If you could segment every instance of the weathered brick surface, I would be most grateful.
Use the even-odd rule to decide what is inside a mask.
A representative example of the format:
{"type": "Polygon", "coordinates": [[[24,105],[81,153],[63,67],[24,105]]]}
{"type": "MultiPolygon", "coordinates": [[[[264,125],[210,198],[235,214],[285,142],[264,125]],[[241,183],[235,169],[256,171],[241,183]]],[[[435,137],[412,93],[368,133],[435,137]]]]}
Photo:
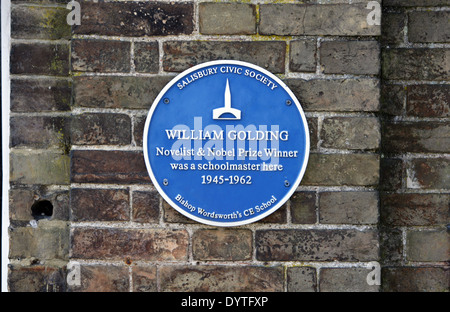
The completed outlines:
{"type": "Polygon", "coordinates": [[[302,183],[305,185],[351,185],[355,186],[372,185],[377,185],[379,178],[379,156],[368,154],[310,154],[307,168],[302,183]]]}
{"type": "Polygon", "coordinates": [[[120,229],[118,228],[108,229],[74,228],[71,237],[71,258],[91,259],[124,260],[129,259],[132,261],[142,260],[151,261],[162,261],[187,260],[188,234],[185,230],[155,229],[120,229]]]}
{"type": "Polygon", "coordinates": [[[382,18],[383,20],[381,27],[381,37],[380,39],[383,44],[389,44],[402,43],[404,39],[406,20],[406,13],[402,12],[383,12],[382,18]]]}
{"type": "Polygon", "coordinates": [[[71,188],[71,220],[76,222],[81,221],[125,221],[129,220],[129,213],[130,209],[129,200],[130,195],[128,190],[114,189],[85,189],[71,188]]]}
{"type": "Polygon", "coordinates": [[[233,261],[246,260],[250,260],[252,255],[252,235],[251,231],[243,229],[241,230],[226,230],[214,229],[212,230],[198,230],[193,235],[193,256],[195,260],[229,260],[233,261]]]}
{"type": "MultiPolygon", "coordinates": [[[[401,229],[394,228],[388,225],[389,226],[380,226],[379,238],[380,250],[380,259],[383,266],[391,264],[401,265],[403,261],[403,248],[404,250],[403,241],[403,233],[401,229]]],[[[384,281],[381,282],[384,283],[384,281]]]]}
{"type": "Polygon", "coordinates": [[[166,41],[163,46],[165,57],[163,61],[163,67],[165,71],[174,72],[180,72],[194,65],[208,61],[228,59],[244,61],[249,62],[264,68],[274,73],[284,73],[284,65],[285,59],[286,43],[282,41],[257,41],[253,42],[219,41],[166,41]]]}
{"type": "Polygon", "coordinates": [[[299,267],[287,267],[287,292],[313,292],[317,291],[317,286],[316,269],[311,267],[306,267],[303,266],[299,267]]]}
{"type": "Polygon", "coordinates": [[[315,192],[295,192],[290,199],[290,205],[292,222],[302,224],[312,224],[316,223],[317,219],[316,206],[316,196],[315,192]]]}
{"type": "Polygon", "coordinates": [[[69,286],[69,291],[78,292],[128,292],[130,283],[128,275],[128,268],[124,266],[102,265],[81,265],[80,270],[81,275],[80,278],[80,286],[75,285],[69,286]]]}
{"type": "Polygon", "coordinates": [[[401,189],[403,184],[406,183],[406,177],[405,177],[403,161],[397,158],[381,158],[380,163],[380,181],[379,185],[381,190],[394,190],[401,189]]]}
{"type": "Polygon", "coordinates": [[[427,231],[411,231],[407,232],[406,243],[407,260],[412,261],[419,261],[423,262],[432,261],[436,262],[441,261],[448,261],[450,258],[450,234],[445,230],[433,230],[427,231]]]}
{"type": "Polygon", "coordinates": [[[396,84],[382,84],[381,88],[380,97],[380,112],[387,116],[396,116],[403,115],[404,111],[404,104],[407,92],[407,88],[402,85],[396,84]]]}
{"type": "Polygon", "coordinates": [[[71,63],[73,71],[90,72],[129,72],[131,67],[130,62],[130,42],[106,40],[86,39],[72,39],[71,54],[71,63]]]}
{"type": "Polygon", "coordinates": [[[369,285],[366,280],[367,276],[370,272],[370,270],[365,268],[324,268],[320,270],[320,274],[319,287],[321,292],[375,292],[379,291],[379,286],[375,285],[369,285]]]}
{"type": "Polygon", "coordinates": [[[410,193],[399,194],[394,193],[392,194],[385,194],[381,195],[382,207],[380,214],[383,223],[395,226],[418,226],[443,225],[447,224],[449,220],[448,205],[450,201],[450,194],[432,194],[410,193]]]}
{"type": "Polygon", "coordinates": [[[414,85],[408,86],[407,91],[406,114],[410,116],[425,117],[450,117],[450,85],[430,85],[422,84],[420,85],[414,85]]]}
{"type": "Polygon", "coordinates": [[[80,115],[73,116],[71,122],[71,143],[77,145],[127,145],[131,143],[131,121],[130,117],[124,114],[85,113],[80,115]]]}
{"type": "Polygon", "coordinates": [[[37,227],[18,227],[9,232],[10,238],[9,256],[15,259],[36,258],[44,261],[47,260],[67,260],[69,253],[69,227],[66,221],[56,221],[40,220],[37,227]]]}
{"type": "Polygon", "coordinates": [[[450,289],[448,282],[450,278],[450,271],[448,267],[394,267],[390,268],[382,268],[382,290],[392,292],[448,292],[450,289]]]}
{"type": "Polygon", "coordinates": [[[378,259],[378,243],[377,232],[372,230],[367,231],[349,230],[257,230],[255,239],[257,259],[263,261],[366,261],[370,261],[378,259]]]}
{"type": "Polygon", "coordinates": [[[256,222],[258,224],[263,224],[272,223],[283,224],[287,222],[287,214],[286,205],[288,204],[284,204],[274,212],[269,215],[266,217],[256,222]]]}
{"type": "Polygon", "coordinates": [[[419,11],[414,11],[409,13],[408,20],[408,38],[410,42],[450,42],[450,27],[449,25],[450,11],[439,11],[435,12],[419,11]]]}
{"type": "Polygon", "coordinates": [[[123,183],[127,184],[134,183],[149,183],[150,181],[143,157],[141,153],[130,151],[104,151],[76,150],[71,153],[72,157],[71,168],[71,181],[79,183],[123,183]]]}
{"type": "Polygon", "coordinates": [[[264,266],[249,266],[243,267],[227,266],[202,265],[198,266],[165,266],[160,268],[161,287],[161,291],[192,292],[190,291],[203,292],[245,292],[249,291],[254,292],[278,292],[283,291],[283,268],[280,266],[274,267],[264,266]]]}
{"type": "Polygon", "coordinates": [[[289,69],[295,72],[316,72],[316,67],[317,45],[315,40],[308,39],[306,40],[294,40],[290,42],[289,69]]]}
{"type": "Polygon", "coordinates": [[[65,111],[70,111],[72,85],[71,81],[55,79],[43,79],[39,80],[31,79],[11,79],[11,112],[42,112],[65,111]]]}
{"type": "Polygon", "coordinates": [[[199,27],[200,33],[205,34],[229,35],[234,34],[256,34],[256,10],[255,5],[240,3],[199,3],[199,27]]]}
{"type": "Polygon", "coordinates": [[[164,214],[163,219],[164,217],[164,222],[173,223],[194,224],[197,222],[192,219],[188,218],[180,213],[178,212],[172,207],[164,200],[163,201],[163,208],[164,214]]]}
{"type": "Polygon", "coordinates": [[[36,218],[32,214],[31,207],[39,201],[49,201],[53,207],[53,211],[50,220],[69,220],[69,191],[63,190],[53,190],[46,187],[37,186],[35,187],[24,187],[11,189],[9,193],[9,199],[10,197],[9,205],[10,219],[16,221],[30,221],[36,218]]]}
{"type": "Polygon", "coordinates": [[[159,67],[159,46],[157,42],[134,42],[134,60],[135,68],[136,72],[151,73],[158,73],[159,67]]]}
{"type": "Polygon", "coordinates": [[[8,286],[10,292],[63,292],[67,290],[66,283],[66,272],[63,268],[46,265],[23,266],[17,265],[8,265],[8,286]]]}
{"type": "Polygon", "coordinates": [[[156,223],[159,221],[160,209],[159,207],[160,203],[160,197],[157,191],[150,191],[146,192],[142,191],[133,192],[132,208],[133,206],[132,217],[134,222],[147,223],[156,223]]]}
{"type": "Polygon", "coordinates": [[[103,2],[97,3],[87,2],[83,2],[81,6],[83,11],[81,21],[81,25],[74,26],[73,30],[75,34],[93,34],[113,36],[160,36],[186,34],[190,34],[193,30],[193,2],[178,2],[174,3],[154,2],[138,1],[140,2],[103,2]]]}
{"type": "Polygon", "coordinates": [[[378,197],[376,192],[354,192],[324,192],[319,194],[319,223],[365,224],[376,224],[378,220],[378,197]],[[362,210],[361,207],[365,207],[362,210]]]}
{"type": "Polygon", "coordinates": [[[321,43],[320,54],[321,67],[323,72],[329,74],[348,74],[371,75],[376,75],[379,71],[379,46],[377,41],[326,41],[321,43]]]}
{"type": "Polygon", "coordinates": [[[422,122],[387,122],[383,123],[383,151],[397,153],[401,152],[438,152],[445,153],[450,151],[450,122],[434,122],[424,121],[422,122]]]}
{"type": "Polygon", "coordinates": [[[353,36],[377,36],[380,32],[380,26],[369,26],[367,23],[367,16],[371,10],[366,9],[366,4],[343,4],[335,5],[315,4],[311,5],[281,4],[264,4],[260,6],[260,33],[267,35],[330,35],[353,36]]]}
{"type": "Polygon", "coordinates": [[[26,146],[36,148],[44,148],[57,147],[64,144],[64,141],[67,140],[70,135],[69,121],[64,117],[57,117],[37,116],[29,117],[21,116],[19,117],[11,117],[10,121],[11,133],[11,141],[10,143],[11,147],[15,147],[26,146]]]}
{"type": "Polygon", "coordinates": [[[14,43],[11,47],[10,70],[12,74],[28,74],[60,76],[65,76],[69,74],[69,45],[61,43],[14,43]]]}
{"type": "Polygon", "coordinates": [[[388,80],[392,79],[403,80],[434,80],[441,81],[447,79],[450,74],[450,67],[449,63],[450,51],[447,49],[434,48],[436,49],[420,48],[392,48],[390,49],[384,49],[382,60],[382,72],[383,78],[388,80]]]}
{"type": "Polygon", "coordinates": [[[304,110],[309,111],[360,111],[364,112],[369,111],[378,111],[379,107],[379,81],[375,79],[329,79],[325,80],[319,79],[306,80],[300,79],[286,79],[285,82],[294,93],[299,100],[304,110]]]}
{"type": "Polygon", "coordinates": [[[65,8],[42,7],[34,6],[22,6],[18,7],[12,7],[11,14],[11,38],[30,39],[69,39],[71,36],[71,28],[66,21],[66,16],[70,11],[65,8]]]}
{"type": "Polygon", "coordinates": [[[450,189],[450,172],[449,159],[445,158],[431,158],[425,159],[421,158],[417,158],[412,160],[410,166],[407,170],[408,180],[408,187],[413,188],[436,189],[450,189]]]}
{"type": "Polygon", "coordinates": [[[132,268],[133,290],[135,292],[153,292],[157,291],[157,277],[156,279],[157,274],[155,266],[135,266],[132,268]]]}
{"type": "Polygon", "coordinates": [[[42,151],[38,153],[29,153],[21,151],[16,151],[11,153],[10,154],[10,179],[12,183],[25,184],[39,184],[43,185],[60,184],[70,184],[70,159],[67,155],[63,155],[59,152],[48,151],[42,151]]]}
{"type": "Polygon", "coordinates": [[[154,100],[162,89],[173,77],[169,76],[137,77],[110,76],[106,77],[98,77],[76,77],[74,80],[74,104],[76,107],[99,108],[112,108],[135,109],[149,109],[154,100]]]}
{"type": "Polygon", "coordinates": [[[321,145],[323,147],[341,149],[377,149],[380,144],[380,126],[378,118],[372,117],[361,118],[359,117],[333,117],[331,118],[325,118],[322,123],[321,136],[322,140],[321,145]]]}

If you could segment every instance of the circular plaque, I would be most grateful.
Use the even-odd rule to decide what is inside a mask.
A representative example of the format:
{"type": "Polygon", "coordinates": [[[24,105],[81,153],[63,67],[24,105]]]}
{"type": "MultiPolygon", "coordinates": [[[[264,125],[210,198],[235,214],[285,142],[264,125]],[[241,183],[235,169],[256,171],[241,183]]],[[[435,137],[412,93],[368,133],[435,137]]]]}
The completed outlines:
{"type": "Polygon", "coordinates": [[[144,129],[144,157],[149,174],[154,185],[166,202],[182,214],[201,223],[218,226],[236,226],[255,222],[274,212],[288,200],[299,184],[305,171],[309,155],[309,132],[304,113],[297,98],[279,78],[264,69],[249,63],[228,60],[203,63],[181,73],[166,85],[154,102],[149,112],[144,129]]]}

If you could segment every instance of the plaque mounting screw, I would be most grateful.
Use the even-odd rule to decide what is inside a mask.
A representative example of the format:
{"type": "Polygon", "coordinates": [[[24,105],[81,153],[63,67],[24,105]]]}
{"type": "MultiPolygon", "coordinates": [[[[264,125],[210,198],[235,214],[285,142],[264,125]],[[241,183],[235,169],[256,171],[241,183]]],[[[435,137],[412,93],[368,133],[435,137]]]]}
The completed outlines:
{"type": "Polygon", "coordinates": [[[171,101],[167,98],[164,98],[163,102],[166,104],[169,104],[170,102],[171,101]]]}
{"type": "Polygon", "coordinates": [[[285,187],[289,187],[290,185],[289,181],[287,180],[285,180],[284,183],[285,187]]]}
{"type": "Polygon", "coordinates": [[[286,105],[289,106],[293,103],[292,102],[291,100],[286,100],[286,105]]]}
{"type": "Polygon", "coordinates": [[[166,186],[169,184],[168,179],[164,179],[163,181],[163,185],[166,186]]]}

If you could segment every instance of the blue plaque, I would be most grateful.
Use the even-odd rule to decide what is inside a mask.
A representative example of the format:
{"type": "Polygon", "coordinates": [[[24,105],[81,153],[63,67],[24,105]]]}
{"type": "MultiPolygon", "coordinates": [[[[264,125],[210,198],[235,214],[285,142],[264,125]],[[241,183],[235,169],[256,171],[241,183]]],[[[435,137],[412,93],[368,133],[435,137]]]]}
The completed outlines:
{"type": "Polygon", "coordinates": [[[153,184],[165,200],[180,213],[201,223],[217,226],[236,226],[255,222],[274,212],[288,200],[299,184],[305,172],[309,155],[309,131],[304,113],[297,98],[279,78],[264,69],[249,63],[227,60],[203,63],[181,73],[166,85],[154,102],[149,112],[144,129],[144,158],[153,184]]]}

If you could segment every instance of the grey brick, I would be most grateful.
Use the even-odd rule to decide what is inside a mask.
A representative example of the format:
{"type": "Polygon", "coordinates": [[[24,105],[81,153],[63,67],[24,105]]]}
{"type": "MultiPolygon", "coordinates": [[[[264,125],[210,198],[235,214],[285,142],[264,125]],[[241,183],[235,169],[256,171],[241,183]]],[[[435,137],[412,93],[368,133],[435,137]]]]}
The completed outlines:
{"type": "Polygon", "coordinates": [[[378,256],[378,239],[376,231],[338,230],[258,230],[255,237],[256,251],[256,258],[261,261],[363,261],[368,261],[377,260],[378,256]]]}
{"type": "Polygon", "coordinates": [[[450,25],[449,21],[450,17],[450,11],[439,11],[435,12],[419,11],[409,12],[408,27],[408,38],[410,42],[450,42],[450,25]]]}
{"type": "Polygon", "coordinates": [[[368,154],[315,154],[310,154],[308,166],[302,181],[302,185],[345,185],[362,186],[377,185],[379,178],[379,156],[368,154]]]}
{"type": "Polygon", "coordinates": [[[236,41],[169,41],[164,43],[163,49],[165,54],[163,65],[165,71],[174,72],[180,72],[200,63],[216,60],[232,59],[253,63],[274,73],[284,73],[284,69],[286,49],[286,43],[282,41],[256,41],[252,42],[236,41]]]}
{"type": "Polygon", "coordinates": [[[367,275],[372,271],[365,268],[324,268],[320,270],[320,274],[319,287],[321,292],[375,292],[379,291],[379,286],[375,285],[369,285],[367,282],[367,275]]]}
{"type": "Polygon", "coordinates": [[[315,72],[316,68],[316,40],[295,40],[290,42],[290,54],[289,67],[291,71],[298,72],[315,72]]]}
{"type": "Polygon", "coordinates": [[[379,148],[381,136],[380,131],[380,125],[378,118],[368,117],[334,117],[330,118],[325,118],[323,121],[320,136],[322,140],[321,147],[343,149],[375,149],[379,148]]]}
{"type": "Polygon", "coordinates": [[[349,191],[345,192],[323,192],[319,194],[319,222],[326,224],[376,224],[378,221],[378,197],[376,192],[364,192],[349,191]]]}
{"type": "Polygon", "coordinates": [[[367,24],[367,16],[371,10],[366,9],[366,2],[359,4],[276,4],[262,4],[260,7],[260,33],[266,35],[329,35],[352,36],[376,36],[380,35],[380,26],[371,26],[367,24]]]}
{"type": "Polygon", "coordinates": [[[438,48],[431,49],[427,48],[388,48],[382,51],[382,75],[384,79],[391,80],[435,80],[439,81],[446,80],[450,74],[450,66],[449,62],[450,54],[450,50],[438,48]]]}
{"type": "Polygon", "coordinates": [[[348,74],[371,75],[378,75],[380,62],[379,59],[379,46],[377,41],[326,41],[321,43],[320,52],[320,59],[323,72],[329,74],[348,74]]]}
{"type": "Polygon", "coordinates": [[[255,5],[240,3],[199,3],[199,27],[200,33],[205,34],[230,35],[233,34],[256,34],[256,12],[255,5]]]}
{"type": "Polygon", "coordinates": [[[80,107],[138,109],[149,109],[156,97],[163,88],[173,77],[169,76],[137,77],[129,76],[125,77],[117,76],[100,77],[74,77],[74,106],[80,107]]]}

